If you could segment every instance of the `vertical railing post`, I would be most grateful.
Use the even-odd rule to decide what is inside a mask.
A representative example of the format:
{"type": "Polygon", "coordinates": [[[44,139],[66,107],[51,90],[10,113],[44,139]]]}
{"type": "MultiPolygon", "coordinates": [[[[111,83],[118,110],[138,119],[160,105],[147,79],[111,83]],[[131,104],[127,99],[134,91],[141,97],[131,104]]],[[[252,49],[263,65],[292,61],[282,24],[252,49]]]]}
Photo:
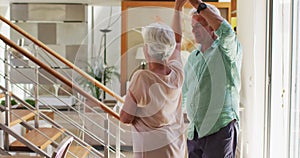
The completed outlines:
{"type": "Polygon", "coordinates": [[[110,158],[110,138],[109,134],[110,136],[110,131],[109,118],[109,114],[106,113],[106,117],[104,123],[104,128],[106,129],[104,135],[105,135],[104,138],[105,136],[104,141],[105,141],[104,154],[105,158],[110,158]]]}
{"type": "Polygon", "coordinates": [[[120,121],[118,121],[117,124],[118,125],[116,131],[116,141],[115,139],[116,145],[116,158],[120,158],[121,151],[120,138],[120,127],[121,129],[120,125],[120,121]]]}
{"type": "MultiPolygon", "coordinates": [[[[8,127],[10,127],[10,120],[11,102],[11,96],[9,94],[10,90],[11,92],[10,77],[10,65],[9,54],[7,46],[7,43],[5,46],[5,54],[4,59],[5,69],[4,71],[5,87],[8,90],[5,93],[5,105],[6,109],[5,114],[5,125],[8,127]]],[[[4,149],[8,151],[9,149],[9,135],[8,133],[4,131],[4,149]]]]}
{"type": "MultiPolygon", "coordinates": [[[[36,82],[34,83],[35,99],[35,107],[37,111],[37,115],[36,113],[34,122],[35,128],[39,128],[39,66],[36,64],[34,64],[35,80],[36,82]]],[[[35,51],[34,52],[34,56],[37,57],[37,47],[34,45],[33,47],[35,51]]]]}

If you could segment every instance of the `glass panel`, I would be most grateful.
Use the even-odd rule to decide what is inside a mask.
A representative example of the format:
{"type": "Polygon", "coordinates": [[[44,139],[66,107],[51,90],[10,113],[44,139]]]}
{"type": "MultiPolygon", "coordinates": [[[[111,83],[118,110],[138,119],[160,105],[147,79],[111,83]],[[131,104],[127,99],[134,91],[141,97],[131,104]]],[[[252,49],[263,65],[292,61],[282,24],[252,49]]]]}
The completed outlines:
{"type": "MultiPolygon", "coordinates": [[[[294,101],[291,108],[291,122],[290,141],[290,158],[299,158],[300,154],[299,146],[300,140],[299,134],[300,130],[299,131],[300,125],[299,126],[300,107],[299,109],[300,101],[299,102],[300,95],[299,91],[300,89],[300,85],[298,84],[299,85],[295,85],[294,90],[291,90],[295,92],[294,95],[294,101]]],[[[296,75],[299,76],[300,74],[300,68],[299,64],[296,64],[294,65],[297,70],[296,75]]],[[[299,83],[300,82],[299,78],[296,78],[297,81],[295,82],[299,83]]],[[[297,58],[299,58],[299,49],[297,53],[298,53],[297,58]]]]}
{"type": "Polygon", "coordinates": [[[273,14],[272,33],[272,56],[271,63],[272,61],[271,80],[271,102],[270,112],[271,110],[270,119],[270,151],[269,156],[270,158],[277,157],[287,157],[288,153],[289,135],[289,126],[290,122],[289,118],[290,106],[290,90],[291,82],[290,84],[291,61],[292,43],[292,18],[292,7],[291,9],[292,4],[291,1],[283,0],[275,0],[272,7],[273,14]]]}
{"type": "Polygon", "coordinates": [[[300,56],[300,48],[299,44],[300,40],[299,35],[300,37],[300,31],[299,26],[300,28],[300,22],[299,1],[295,1],[294,11],[294,20],[293,18],[294,23],[294,27],[295,29],[293,30],[294,34],[294,44],[293,42],[294,48],[292,60],[293,64],[292,65],[292,80],[291,93],[292,91],[291,98],[291,110],[290,139],[290,158],[299,158],[300,156],[299,144],[300,142],[300,123],[299,125],[300,117],[300,76],[300,66],[299,62],[300,56]]]}

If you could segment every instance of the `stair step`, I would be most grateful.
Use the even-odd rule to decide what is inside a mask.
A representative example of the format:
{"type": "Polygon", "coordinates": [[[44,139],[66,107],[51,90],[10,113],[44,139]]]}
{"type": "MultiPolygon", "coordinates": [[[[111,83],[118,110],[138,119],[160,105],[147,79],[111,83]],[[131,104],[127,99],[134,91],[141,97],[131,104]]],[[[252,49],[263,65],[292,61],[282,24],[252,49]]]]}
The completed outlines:
{"type": "Polygon", "coordinates": [[[17,109],[13,109],[12,111],[11,109],[10,120],[10,125],[11,127],[17,124],[22,122],[22,120],[28,120],[33,119],[35,115],[34,112],[30,111],[31,110],[17,109]]]}
{"type": "MultiPolygon", "coordinates": [[[[7,95],[3,92],[1,93],[0,94],[0,99],[5,97],[7,95]]],[[[12,93],[10,92],[6,93],[10,96],[12,96],[12,93]]]]}
{"type": "Polygon", "coordinates": [[[0,158],[43,158],[45,157],[37,156],[23,155],[17,154],[19,155],[0,155],[0,158]]]}
{"type": "Polygon", "coordinates": [[[84,158],[88,156],[91,149],[91,146],[84,147],[79,145],[71,145],[69,151],[69,152],[66,157],[69,158],[76,158],[74,157],[84,158]],[[72,154],[69,153],[71,152],[72,154]]]}
{"type": "MultiPolygon", "coordinates": [[[[61,136],[63,132],[58,129],[54,128],[39,128],[30,131],[23,136],[29,141],[37,146],[41,149],[45,149],[48,145],[52,143],[51,139],[52,140],[55,140],[61,136]],[[39,133],[42,132],[43,134],[39,133]],[[37,131],[39,130],[40,132],[37,131]],[[47,136],[44,136],[45,135],[47,136]]],[[[9,150],[12,151],[27,151],[32,152],[32,150],[30,149],[25,145],[19,141],[15,140],[11,145],[10,143],[9,150]]]]}
{"type": "Polygon", "coordinates": [[[0,147],[0,157],[3,155],[11,155],[9,153],[0,147]]]}

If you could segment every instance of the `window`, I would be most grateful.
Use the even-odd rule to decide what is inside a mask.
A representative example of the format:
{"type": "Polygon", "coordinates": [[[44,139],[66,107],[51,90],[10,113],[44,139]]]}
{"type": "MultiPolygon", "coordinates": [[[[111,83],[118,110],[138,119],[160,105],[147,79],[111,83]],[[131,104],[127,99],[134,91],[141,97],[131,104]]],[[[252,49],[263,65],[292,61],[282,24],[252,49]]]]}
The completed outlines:
{"type": "Polygon", "coordinates": [[[299,158],[300,155],[299,150],[299,134],[300,128],[299,123],[300,107],[300,86],[296,83],[299,83],[300,70],[299,57],[300,59],[299,44],[299,29],[300,25],[299,20],[299,4],[298,0],[291,1],[275,0],[270,6],[271,13],[269,16],[272,22],[270,25],[270,30],[271,38],[269,39],[271,44],[271,50],[269,61],[270,62],[269,66],[271,74],[271,90],[269,95],[270,101],[269,99],[270,116],[268,121],[270,129],[268,133],[269,135],[267,157],[280,157],[299,158]]]}
{"type": "Polygon", "coordinates": [[[293,48],[291,70],[292,73],[291,78],[291,108],[290,113],[291,111],[290,118],[290,130],[289,157],[292,158],[299,158],[300,156],[300,151],[299,149],[300,141],[300,110],[300,66],[299,62],[300,56],[300,48],[299,44],[300,40],[300,28],[299,30],[300,25],[300,21],[299,2],[296,2],[293,7],[294,8],[293,29],[294,27],[293,33],[294,37],[293,38],[293,48]]]}

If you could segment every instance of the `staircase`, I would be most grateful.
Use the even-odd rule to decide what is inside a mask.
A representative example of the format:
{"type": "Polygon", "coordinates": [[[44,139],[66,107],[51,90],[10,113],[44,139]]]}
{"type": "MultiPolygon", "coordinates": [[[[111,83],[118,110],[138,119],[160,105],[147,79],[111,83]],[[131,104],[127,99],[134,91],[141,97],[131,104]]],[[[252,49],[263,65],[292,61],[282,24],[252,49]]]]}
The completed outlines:
{"type": "MultiPolygon", "coordinates": [[[[23,139],[18,140],[18,139],[9,144],[8,152],[35,152],[35,149],[30,148],[28,144],[32,144],[41,150],[45,150],[50,144],[56,148],[60,138],[61,140],[65,132],[66,132],[64,128],[50,127],[33,128],[29,127],[31,125],[26,125],[26,121],[30,121],[35,119],[37,112],[32,110],[20,109],[12,109],[10,112],[10,120],[9,127],[5,126],[4,124],[0,124],[0,128],[4,130],[13,135],[18,135],[13,131],[9,129],[16,125],[21,124],[25,127],[27,127],[27,130],[24,135],[15,137],[21,137],[25,138],[23,139]],[[27,140],[24,142],[24,139],[27,140]]],[[[79,157],[83,158],[88,156],[91,149],[91,146],[88,145],[84,147],[75,143],[73,143],[70,148],[67,157],[79,157]]],[[[46,111],[45,117],[48,115],[52,116],[52,112],[46,111]]],[[[2,154],[8,153],[2,149],[2,154]]],[[[52,120],[55,118],[51,118],[47,118],[52,120]]],[[[43,155],[47,157],[49,156],[43,155]]]]}
{"type": "MultiPolygon", "coordinates": [[[[19,46],[8,38],[0,34],[0,39],[7,45],[0,52],[5,54],[2,60],[5,64],[5,71],[0,73],[1,77],[5,78],[5,83],[0,85],[0,98],[5,101],[5,105],[0,105],[0,111],[5,116],[3,120],[0,119],[0,131],[3,131],[4,137],[0,140],[3,146],[0,146],[0,154],[12,154],[33,153],[45,157],[50,157],[52,150],[55,149],[63,138],[70,136],[75,138],[69,149],[67,156],[71,158],[76,157],[82,158],[87,157],[101,157],[106,158],[113,154],[117,158],[125,155],[121,153],[121,144],[126,145],[121,139],[120,128],[119,115],[105,104],[87,92],[79,85],[71,80],[73,79],[65,72],[61,72],[61,69],[57,70],[58,66],[52,63],[42,62],[35,54],[32,50],[26,50],[19,46]],[[58,96],[57,92],[53,93],[49,92],[48,98],[53,99],[76,114],[76,120],[70,117],[63,111],[54,105],[42,99],[39,94],[40,90],[44,90],[39,82],[41,77],[45,80],[53,85],[58,84],[53,80],[58,80],[62,86],[72,88],[71,93],[68,89],[62,88],[76,104],[71,105],[64,100],[64,98],[58,96]],[[18,61],[24,66],[17,66],[9,61],[15,54],[8,50],[14,50],[14,53],[20,53],[20,56],[26,56],[26,59],[35,64],[27,67],[28,61],[24,61],[24,57],[18,61]],[[91,131],[85,127],[85,120],[93,123],[93,126],[103,130],[104,136],[100,136],[95,133],[100,131],[91,131]],[[97,149],[84,140],[87,136],[99,145],[103,147],[103,151],[97,149]],[[93,113],[97,118],[103,120],[104,124],[103,126],[90,117],[86,113],[86,109],[93,113]],[[22,78],[31,83],[33,91],[19,82],[22,78]],[[93,105],[101,109],[100,113],[89,104],[85,104],[85,100],[91,101],[93,105]],[[12,129],[16,126],[21,127],[23,132],[17,132],[12,129]],[[16,110],[11,104],[13,100],[17,102],[18,107],[16,110]],[[65,123],[57,123],[55,117],[61,118],[65,123]],[[12,71],[18,73],[18,77],[10,77],[12,71]],[[22,91],[23,96],[16,94],[13,90],[22,91]],[[28,98],[34,100],[33,104],[26,102],[28,98]],[[27,70],[34,73],[30,76],[27,70]],[[115,139],[113,144],[111,139],[115,139]],[[77,129],[75,133],[73,129],[77,129]]],[[[77,67],[40,42],[20,28],[1,16],[0,20],[4,23],[21,34],[19,35],[32,42],[32,47],[40,56],[51,56],[52,60],[58,60],[75,73],[90,82],[95,83],[96,86],[104,90],[106,94],[110,95],[120,102],[123,102],[122,98],[77,67]]]]}
{"type": "MultiPolygon", "coordinates": [[[[38,129],[31,130],[24,135],[22,136],[26,139],[39,148],[43,150],[47,148],[47,146],[51,144],[53,139],[54,141],[56,140],[62,135],[63,131],[63,129],[49,128],[36,128],[38,129]]],[[[9,151],[25,151],[34,152],[30,149],[24,144],[17,140],[15,141],[9,145],[9,151]]]]}
{"type": "MultiPolygon", "coordinates": [[[[39,128],[28,131],[27,133],[23,135],[23,137],[36,146],[41,149],[44,150],[52,143],[58,139],[63,135],[64,131],[64,129],[59,129],[55,128],[51,127],[53,128],[39,128]]],[[[24,121],[30,120],[34,118],[35,114],[29,110],[12,110],[13,115],[12,119],[11,126],[15,125],[24,121]]],[[[91,146],[89,146],[83,147],[75,143],[73,143],[70,148],[69,150],[69,154],[67,154],[67,158],[77,157],[84,158],[88,156],[91,146]]],[[[10,144],[9,147],[9,151],[15,151],[19,152],[20,151],[33,152],[31,149],[20,141],[16,140],[10,144]]]]}

